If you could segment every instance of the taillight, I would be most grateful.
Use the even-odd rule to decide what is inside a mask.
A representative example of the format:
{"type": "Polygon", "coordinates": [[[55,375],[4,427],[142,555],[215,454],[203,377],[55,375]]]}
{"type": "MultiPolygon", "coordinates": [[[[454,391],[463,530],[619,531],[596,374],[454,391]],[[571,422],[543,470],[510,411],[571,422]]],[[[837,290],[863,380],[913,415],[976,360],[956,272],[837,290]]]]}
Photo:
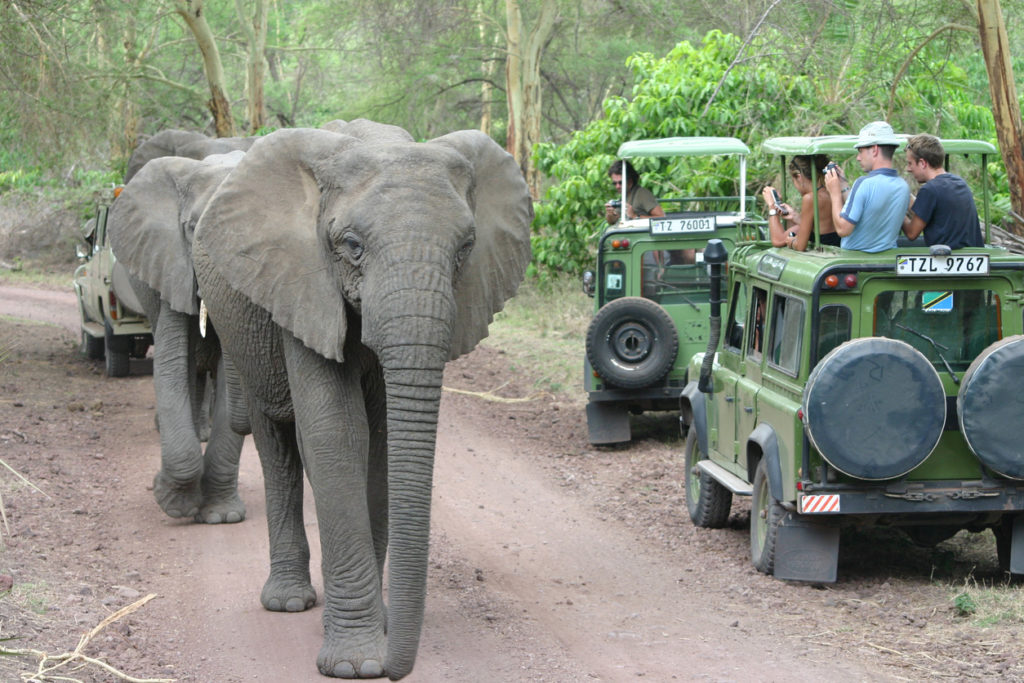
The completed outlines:
{"type": "Polygon", "coordinates": [[[108,289],[108,299],[110,311],[110,315],[111,319],[116,320],[118,319],[118,301],[113,291],[108,289]]]}

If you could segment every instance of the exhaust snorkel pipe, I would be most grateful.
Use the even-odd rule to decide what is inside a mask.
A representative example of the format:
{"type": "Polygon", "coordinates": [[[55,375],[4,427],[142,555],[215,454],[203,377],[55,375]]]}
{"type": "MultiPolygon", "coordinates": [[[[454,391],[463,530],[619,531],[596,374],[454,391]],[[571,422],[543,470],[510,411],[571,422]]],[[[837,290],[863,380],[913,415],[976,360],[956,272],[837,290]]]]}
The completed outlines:
{"type": "Polygon", "coordinates": [[[728,254],[721,240],[717,239],[710,239],[704,253],[704,261],[709,265],[710,275],[710,326],[708,344],[701,367],[698,385],[699,391],[706,394],[713,393],[712,378],[712,368],[716,349],[719,343],[721,328],[722,282],[724,278],[723,265],[727,260],[728,254]]]}

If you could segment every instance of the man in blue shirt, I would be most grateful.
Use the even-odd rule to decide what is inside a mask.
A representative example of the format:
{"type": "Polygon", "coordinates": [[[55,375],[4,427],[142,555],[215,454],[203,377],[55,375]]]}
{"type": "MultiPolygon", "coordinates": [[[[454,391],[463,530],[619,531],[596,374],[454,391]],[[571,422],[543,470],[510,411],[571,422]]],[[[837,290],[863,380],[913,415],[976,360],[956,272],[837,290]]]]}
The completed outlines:
{"type": "Polygon", "coordinates": [[[932,135],[922,134],[909,139],[906,150],[907,169],[921,186],[911,208],[911,212],[904,220],[903,231],[911,241],[923,232],[926,245],[943,244],[953,248],[984,246],[977,209],[970,188],[962,178],[945,170],[945,152],[940,140],[932,135]]]}
{"type": "Polygon", "coordinates": [[[908,184],[898,175],[893,163],[893,155],[901,140],[886,121],[875,121],[863,127],[854,146],[858,150],[857,159],[866,174],[855,181],[844,204],[841,189],[841,180],[835,168],[827,169],[825,176],[825,183],[831,198],[834,224],[841,239],[841,248],[871,252],[895,248],[909,203],[910,194],[908,184]]]}

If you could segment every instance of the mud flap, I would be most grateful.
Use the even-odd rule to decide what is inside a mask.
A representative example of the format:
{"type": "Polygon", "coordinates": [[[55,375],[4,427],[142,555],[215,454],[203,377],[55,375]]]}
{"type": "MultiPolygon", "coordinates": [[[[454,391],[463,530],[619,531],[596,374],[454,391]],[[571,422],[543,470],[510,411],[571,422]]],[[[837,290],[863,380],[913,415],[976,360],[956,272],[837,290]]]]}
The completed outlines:
{"type": "Polygon", "coordinates": [[[773,575],[778,579],[821,583],[835,583],[837,576],[839,540],[839,527],[808,520],[788,511],[783,517],[777,529],[776,546],[773,575]]]}
{"type": "Polygon", "coordinates": [[[1024,515],[1018,515],[1014,520],[1012,529],[1009,571],[1013,574],[1019,574],[1024,575],[1024,515]]]}
{"type": "Polygon", "coordinates": [[[611,403],[589,402],[586,407],[586,412],[589,440],[591,444],[600,445],[627,442],[631,440],[631,432],[628,411],[624,405],[611,403]]]}

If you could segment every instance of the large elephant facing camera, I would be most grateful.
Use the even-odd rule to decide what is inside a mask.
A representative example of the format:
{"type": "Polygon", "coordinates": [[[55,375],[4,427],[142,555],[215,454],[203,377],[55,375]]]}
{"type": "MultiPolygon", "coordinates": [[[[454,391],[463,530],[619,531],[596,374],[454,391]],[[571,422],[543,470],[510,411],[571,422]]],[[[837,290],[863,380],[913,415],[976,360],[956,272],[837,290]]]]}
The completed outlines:
{"type": "Polygon", "coordinates": [[[212,194],[244,154],[238,151],[210,156],[203,160],[169,156],[152,159],[129,181],[111,207],[108,225],[111,245],[118,264],[128,270],[130,287],[152,325],[154,342],[154,381],[161,446],[161,467],[154,480],[154,494],[162,510],[173,518],[192,518],[205,523],[236,523],[245,518],[245,507],[237,492],[238,466],[243,437],[231,429],[231,397],[240,395],[236,379],[228,389],[228,374],[215,330],[209,329],[205,337],[200,334],[200,307],[192,261],[191,246],[195,225],[212,194]],[[214,382],[211,417],[204,399],[207,380],[214,382]],[[209,418],[209,437],[204,451],[200,438],[209,418]]]}
{"type": "Polygon", "coordinates": [[[260,599],[267,610],[298,611],[315,604],[301,507],[303,466],[315,496],[323,560],[325,639],[316,663],[323,674],[339,677],[402,677],[412,669],[420,637],[425,597],[433,462],[443,370],[447,361],[470,351],[485,334],[493,315],[516,290],[530,257],[529,234],[533,206],[515,160],[477,130],[458,132],[417,144],[402,130],[365,121],[329,124],[330,130],[280,130],[257,142],[213,197],[197,229],[193,253],[201,292],[246,390],[252,432],[263,464],[272,567],[260,599]],[[381,596],[386,552],[388,606],[381,596]]]}

